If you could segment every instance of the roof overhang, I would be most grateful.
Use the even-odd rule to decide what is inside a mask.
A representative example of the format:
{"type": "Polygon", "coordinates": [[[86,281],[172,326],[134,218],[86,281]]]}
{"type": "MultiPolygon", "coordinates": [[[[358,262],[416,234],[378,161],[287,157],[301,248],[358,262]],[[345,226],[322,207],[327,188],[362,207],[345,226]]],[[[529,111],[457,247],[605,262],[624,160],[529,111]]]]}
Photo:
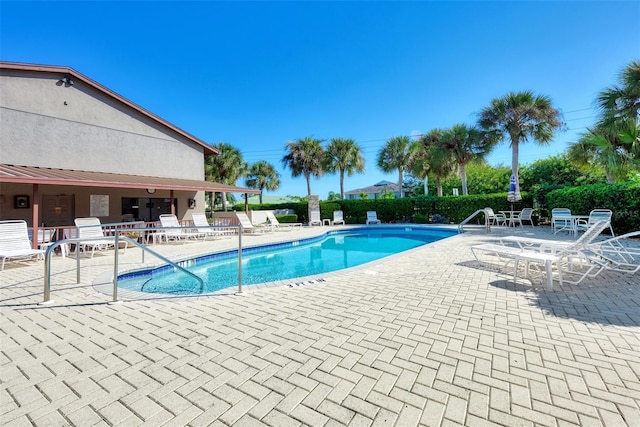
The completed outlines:
{"type": "Polygon", "coordinates": [[[167,190],[184,191],[200,191],[234,193],[261,194],[260,190],[239,187],[206,181],[146,176],[71,170],[0,164],[0,183],[8,183],[94,187],[167,190]]]}

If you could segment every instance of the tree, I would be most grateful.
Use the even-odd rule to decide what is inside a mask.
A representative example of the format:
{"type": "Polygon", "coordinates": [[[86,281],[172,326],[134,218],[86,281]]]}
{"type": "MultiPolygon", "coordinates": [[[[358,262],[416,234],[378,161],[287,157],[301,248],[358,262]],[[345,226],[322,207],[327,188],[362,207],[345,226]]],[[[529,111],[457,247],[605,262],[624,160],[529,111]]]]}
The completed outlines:
{"type": "Polygon", "coordinates": [[[290,168],[293,177],[297,177],[301,175],[305,177],[307,184],[307,195],[311,196],[311,176],[320,177],[323,173],[324,151],[321,144],[321,140],[314,139],[310,137],[288,142],[285,147],[287,153],[282,160],[284,166],[290,168]]]}
{"type": "Polygon", "coordinates": [[[263,192],[265,188],[271,191],[278,189],[280,185],[280,176],[273,165],[265,161],[259,161],[251,165],[247,173],[245,183],[247,187],[260,190],[259,200],[261,205],[263,202],[263,192]]]}
{"type": "Polygon", "coordinates": [[[339,172],[340,178],[340,197],[344,200],[344,177],[345,171],[350,177],[356,172],[363,172],[365,169],[365,161],[360,148],[353,139],[337,138],[332,138],[325,152],[325,160],[324,169],[328,172],[332,173],[339,172]]]}
{"type": "Polygon", "coordinates": [[[427,184],[427,178],[429,174],[435,175],[436,181],[437,193],[438,197],[443,195],[442,180],[452,172],[454,165],[450,152],[443,149],[440,142],[444,131],[438,129],[433,129],[419,138],[420,139],[412,144],[410,151],[410,167],[412,174],[425,180],[425,187],[427,184]]]}
{"type": "Polygon", "coordinates": [[[382,171],[388,173],[398,169],[398,182],[400,194],[400,198],[404,197],[403,186],[403,172],[408,169],[411,160],[410,151],[411,142],[409,137],[405,136],[398,136],[388,140],[381,150],[379,151],[377,159],[377,165],[382,171]]]}
{"type": "Polygon", "coordinates": [[[629,65],[625,67],[620,75],[620,85],[615,85],[604,90],[598,95],[597,102],[601,112],[601,117],[599,125],[607,126],[613,123],[622,121],[627,122],[629,121],[636,122],[640,119],[640,61],[632,61],[629,65]]]}
{"type": "Polygon", "coordinates": [[[605,171],[607,182],[612,183],[625,180],[627,174],[631,168],[633,161],[633,157],[629,151],[624,149],[620,146],[622,142],[618,137],[610,134],[611,130],[603,128],[597,128],[594,130],[590,130],[582,134],[578,142],[571,144],[568,150],[569,159],[579,165],[587,168],[591,168],[599,166],[603,167],[605,171]]]}
{"type": "Polygon", "coordinates": [[[519,150],[520,143],[525,142],[531,139],[542,145],[547,144],[552,140],[555,131],[562,129],[561,113],[553,107],[550,98],[540,95],[535,95],[530,91],[512,92],[502,97],[492,100],[489,106],[483,109],[479,114],[478,123],[492,143],[503,141],[508,135],[512,149],[512,172],[516,180],[516,195],[520,194],[520,186],[518,170],[519,150]]]}
{"type": "MultiPolygon", "coordinates": [[[[205,158],[205,180],[231,185],[236,185],[237,180],[246,173],[247,165],[244,161],[241,152],[231,145],[221,142],[212,146],[219,151],[219,156],[210,156],[205,158]]],[[[221,197],[223,210],[227,211],[227,196],[224,192],[221,197]]]]}
{"type": "Polygon", "coordinates": [[[439,143],[445,150],[450,152],[458,165],[462,188],[463,195],[468,195],[466,165],[473,160],[482,159],[491,149],[493,145],[490,140],[484,134],[474,127],[470,127],[463,124],[456,124],[451,128],[444,131],[441,136],[439,143]]]}

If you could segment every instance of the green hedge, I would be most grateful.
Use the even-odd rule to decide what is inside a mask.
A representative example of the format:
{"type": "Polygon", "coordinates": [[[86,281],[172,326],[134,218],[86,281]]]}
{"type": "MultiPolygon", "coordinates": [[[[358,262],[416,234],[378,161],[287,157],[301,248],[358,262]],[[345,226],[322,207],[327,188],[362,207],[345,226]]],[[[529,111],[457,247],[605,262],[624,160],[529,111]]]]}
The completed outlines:
{"type": "MultiPolygon", "coordinates": [[[[385,223],[399,223],[412,222],[423,223],[436,214],[446,217],[452,223],[459,223],[479,209],[490,207],[497,212],[503,210],[517,210],[534,206],[534,194],[541,196],[541,192],[522,193],[523,200],[512,204],[507,199],[507,193],[498,193],[486,195],[454,196],[439,197],[425,196],[410,198],[375,200],[345,200],[320,202],[321,219],[332,219],[334,210],[343,210],[346,224],[365,224],[367,211],[376,211],[379,219],[385,223]]],[[[567,187],[550,191],[544,195],[544,200],[537,200],[534,218],[537,222],[548,222],[549,214],[554,207],[566,207],[576,214],[587,214],[594,208],[605,208],[613,210],[613,226],[615,231],[620,234],[640,229],[640,183],[629,182],[620,184],[599,184],[576,187],[567,187]]],[[[308,203],[287,203],[256,205],[250,205],[249,210],[271,209],[291,209],[295,211],[297,222],[308,222],[308,203]]],[[[233,210],[244,210],[244,204],[235,204],[233,210]]],[[[479,215],[474,221],[482,224],[484,220],[483,215],[479,215]]]]}
{"type": "Polygon", "coordinates": [[[561,207],[569,208],[573,214],[588,215],[591,210],[598,208],[610,209],[613,213],[612,224],[616,234],[623,234],[633,231],[640,230],[640,183],[627,182],[616,184],[599,184],[576,187],[569,187],[552,191],[546,195],[545,205],[550,213],[552,208],[561,207]]]}

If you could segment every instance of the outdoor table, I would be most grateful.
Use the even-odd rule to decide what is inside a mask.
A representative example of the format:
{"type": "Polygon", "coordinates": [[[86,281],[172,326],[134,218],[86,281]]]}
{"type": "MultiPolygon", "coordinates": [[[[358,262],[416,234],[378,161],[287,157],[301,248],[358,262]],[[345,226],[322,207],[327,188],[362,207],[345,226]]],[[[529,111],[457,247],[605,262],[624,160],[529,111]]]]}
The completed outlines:
{"type": "Polygon", "coordinates": [[[506,211],[499,211],[499,212],[504,214],[505,215],[508,226],[515,226],[516,222],[514,220],[516,217],[520,215],[522,211],[520,210],[508,210],[506,211]]]}

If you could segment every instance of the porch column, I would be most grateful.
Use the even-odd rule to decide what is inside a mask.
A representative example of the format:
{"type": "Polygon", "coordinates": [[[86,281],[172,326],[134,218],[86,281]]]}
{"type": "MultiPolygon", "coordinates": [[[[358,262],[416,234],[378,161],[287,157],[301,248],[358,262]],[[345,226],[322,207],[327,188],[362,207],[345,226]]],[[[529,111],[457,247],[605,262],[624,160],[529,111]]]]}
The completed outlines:
{"type": "Polygon", "coordinates": [[[176,215],[176,210],[174,200],[174,190],[170,190],[170,199],[171,213],[172,215],[176,215]]]}
{"type": "Polygon", "coordinates": [[[32,225],[33,229],[32,248],[36,249],[38,248],[39,214],[39,184],[33,184],[32,193],[32,225]]]}

